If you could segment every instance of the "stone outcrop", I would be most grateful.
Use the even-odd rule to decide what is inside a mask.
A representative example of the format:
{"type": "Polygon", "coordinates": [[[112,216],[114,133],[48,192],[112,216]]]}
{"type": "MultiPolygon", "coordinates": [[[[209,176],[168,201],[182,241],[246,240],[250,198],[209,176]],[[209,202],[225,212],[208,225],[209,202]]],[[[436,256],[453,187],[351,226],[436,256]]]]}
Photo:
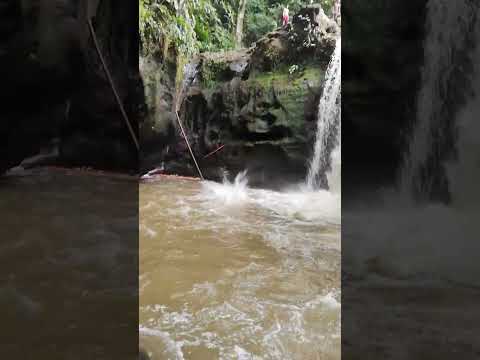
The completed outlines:
{"type": "MultiPolygon", "coordinates": [[[[251,185],[281,186],[279,179],[286,183],[299,180],[304,177],[314,138],[318,105],[324,74],[340,31],[336,23],[327,18],[320,6],[311,6],[302,10],[287,28],[280,28],[265,35],[249,48],[219,53],[202,53],[189,63],[184,74],[183,89],[180,93],[180,116],[204,173],[209,178],[220,179],[225,169],[232,175],[247,168],[251,185]]],[[[179,137],[174,112],[175,80],[154,70],[153,62],[146,60],[142,72],[146,85],[150,114],[142,127],[145,131],[143,136],[151,140],[151,150],[145,151],[142,158],[142,169],[146,171],[163,164],[164,171],[188,175],[196,175],[183,140],[179,137]]]]}

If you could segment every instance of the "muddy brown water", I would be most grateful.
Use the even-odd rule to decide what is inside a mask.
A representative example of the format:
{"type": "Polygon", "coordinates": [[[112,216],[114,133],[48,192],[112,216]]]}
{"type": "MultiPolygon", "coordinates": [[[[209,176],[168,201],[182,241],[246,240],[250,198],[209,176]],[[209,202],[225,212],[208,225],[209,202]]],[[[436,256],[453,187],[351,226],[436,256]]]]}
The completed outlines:
{"type": "Polygon", "coordinates": [[[155,359],[340,359],[340,245],[339,198],[329,193],[310,193],[294,189],[279,193],[270,191],[249,189],[242,180],[235,184],[223,184],[164,179],[158,182],[140,184],[140,346],[155,359]]]}
{"type": "Polygon", "coordinates": [[[138,335],[138,262],[138,180],[117,179],[106,176],[97,176],[84,172],[39,169],[27,172],[24,177],[0,177],[0,209],[2,216],[0,232],[0,316],[2,323],[0,334],[0,359],[137,359],[138,344],[132,341],[138,335]]]}
{"type": "Polygon", "coordinates": [[[137,184],[136,180],[48,170],[32,170],[25,176],[0,179],[0,208],[2,212],[0,255],[0,298],[2,318],[2,358],[97,359],[127,359],[138,352],[138,344],[130,341],[139,334],[141,347],[154,359],[340,359],[340,243],[339,198],[329,193],[310,193],[294,189],[282,193],[248,188],[244,183],[226,184],[166,179],[160,182],[137,184]]]}

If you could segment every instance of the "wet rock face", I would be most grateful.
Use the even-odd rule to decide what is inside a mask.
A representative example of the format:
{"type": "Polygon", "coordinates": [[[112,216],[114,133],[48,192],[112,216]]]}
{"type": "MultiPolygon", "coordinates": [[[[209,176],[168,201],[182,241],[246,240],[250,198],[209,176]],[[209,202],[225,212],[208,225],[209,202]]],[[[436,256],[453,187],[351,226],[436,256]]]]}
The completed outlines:
{"type": "Polygon", "coordinates": [[[27,86],[32,84],[42,86],[48,75],[52,81],[63,83],[74,80],[74,73],[82,70],[88,36],[88,30],[85,23],[78,18],[77,2],[71,0],[41,1],[6,1],[2,8],[2,23],[9,24],[6,36],[2,38],[3,60],[11,66],[6,74],[8,83],[18,86],[23,85],[27,86]]]}
{"type": "MultiPolygon", "coordinates": [[[[119,5],[112,1],[102,1],[97,9],[98,1],[86,1],[64,0],[21,1],[5,0],[0,10],[1,23],[7,27],[7,31],[0,41],[0,59],[3,65],[1,96],[5,101],[0,112],[0,152],[7,155],[1,157],[0,172],[19,163],[24,158],[36,154],[54,138],[60,138],[60,163],[69,166],[74,158],[75,164],[111,168],[110,164],[100,160],[95,153],[75,145],[94,141],[96,148],[101,148],[112,157],[131,159],[132,146],[130,138],[92,43],[86,21],[86,12],[96,15],[94,25],[104,53],[121,97],[134,123],[142,93],[141,79],[138,73],[138,51],[136,47],[138,42],[128,29],[136,27],[135,8],[132,4],[119,5]]],[[[114,163],[116,169],[127,168],[134,164],[129,160],[114,163]]]]}
{"type": "MultiPolygon", "coordinates": [[[[334,48],[335,38],[339,30],[337,25],[328,21],[320,7],[308,7],[303,16],[311,26],[307,29],[298,23],[288,28],[281,28],[265,35],[250,48],[220,53],[205,53],[192,60],[186,68],[184,84],[179,110],[180,117],[204,174],[209,178],[220,179],[223,175],[222,168],[234,173],[247,169],[251,185],[281,187],[281,181],[300,181],[304,178],[315,135],[318,106],[324,74],[334,48]],[[307,38],[311,42],[304,45],[307,38]]],[[[173,101],[175,79],[169,78],[166,69],[150,65],[141,70],[149,92],[147,96],[150,113],[143,139],[150,139],[151,148],[145,152],[142,158],[142,170],[147,171],[162,165],[166,171],[188,175],[196,175],[183,140],[178,134],[173,101]]]]}
{"type": "Polygon", "coordinates": [[[140,61],[140,71],[142,76],[146,103],[141,118],[142,120],[139,125],[141,144],[140,168],[145,170],[149,170],[161,164],[170,146],[175,143],[171,140],[176,138],[176,130],[175,125],[176,119],[174,113],[175,79],[170,75],[173,71],[163,62],[142,58],[140,61]]]}
{"type": "MultiPolygon", "coordinates": [[[[303,177],[306,163],[315,132],[315,122],[317,114],[321,80],[323,76],[323,72],[319,64],[310,64],[297,74],[292,75],[285,69],[264,73],[251,73],[246,80],[237,76],[227,81],[218,81],[206,84],[198,83],[187,90],[180,112],[182,120],[195,153],[202,157],[225,145],[222,150],[210,157],[200,160],[202,168],[210,177],[221,178],[220,168],[225,168],[235,173],[248,169],[250,183],[258,185],[277,185],[272,177],[285,179],[290,176],[296,176],[296,181],[303,177]]],[[[181,157],[187,163],[191,162],[188,157],[181,157]]],[[[174,169],[178,171],[179,165],[176,161],[174,169]]],[[[171,163],[167,162],[167,172],[171,163]]]]}

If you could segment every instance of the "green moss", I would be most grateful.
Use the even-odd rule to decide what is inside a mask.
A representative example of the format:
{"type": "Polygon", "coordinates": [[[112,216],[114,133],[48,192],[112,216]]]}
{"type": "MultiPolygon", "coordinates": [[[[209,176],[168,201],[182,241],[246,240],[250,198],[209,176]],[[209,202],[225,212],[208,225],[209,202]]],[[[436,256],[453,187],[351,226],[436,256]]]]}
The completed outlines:
{"type": "Polygon", "coordinates": [[[216,85],[224,80],[226,69],[228,66],[225,62],[208,59],[203,62],[201,72],[201,77],[202,85],[207,89],[215,87],[216,85]]]}
{"type": "Polygon", "coordinates": [[[270,72],[255,73],[250,76],[249,82],[258,84],[264,87],[270,87],[273,81],[276,87],[286,89],[304,86],[304,81],[307,80],[312,87],[318,87],[324,76],[324,71],[318,66],[307,66],[291,74],[289,72],[289,67],[285,66],[270,72]]]}
{"type": "Polygon", "coordinates": [[[296,73],[290,74],[287,67],[271,72],[254,74],[247,82],[249,87],[263,89],[261,91],[272,92],[272,85],[279,101],[283,108],[279,108],[272,111],[277,119],[276,125],[285,125],[293,129],[295,133],[300,132],[304,125],[304,117],[305,101],[308,96],[310,91],[317,91],[323,81],[324,75],[324,71],[320,68],[316,66],[308,66],[296,73]],[[308,81],[308,88],[306,83],[308,81]]]}

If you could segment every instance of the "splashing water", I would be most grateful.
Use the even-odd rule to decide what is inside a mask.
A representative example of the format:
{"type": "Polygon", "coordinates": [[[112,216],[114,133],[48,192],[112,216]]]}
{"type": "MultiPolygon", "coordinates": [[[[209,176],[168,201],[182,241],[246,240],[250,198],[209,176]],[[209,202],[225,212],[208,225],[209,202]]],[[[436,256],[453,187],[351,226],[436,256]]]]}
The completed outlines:
{"type": "Polygon", "coordinates": [[[336,46],[325,75],[325,83],[322,96],[319,103],[318,118],[315,147],[314,148],[314,154],[311,160],[307,177],[307,184],[308,188],[313,189],[319,187],[319,178],[328,167],[329,163],[332,167],[332,174],[328,180],[328,187],[334,187],[338,192],[340,181],[340,145],[341,109],[341,40],[339,37],[336,42],[336,46]],[[335,155],[331,153],[332,146],[329,146],[334,136],[335,155]],[[335,156],[334,162],[330,164],[330,156],[335,156]]]}
{"type": "Polygon", "coordinates": [[[228,205],[234,205],[243,203],[248,200],[247,188],[248,184],[247,172],[246,170],[236,175],[232,184],[225,176],[224,179],[223,184],[208,181],[203,183],[206,191],[212,193],[213,197],[217,198],[219,201],[228,205]]]}
{"type": "MultiPolygon", "coordinates": [[[[270,211],[278,215],[305,221],[314,221],[318,224],[330,224],[339,225],[341,220],[341,210],[340,191],[335,188],[336,191],[318,190],[313,190],[304,186],[294,186],[282,192],[260,189],[249,188],[248,183],[247,172],[243,171],[236,176],[233,182],[224,179],[223,183],[219,183],[207,181],[202,183],[203,190],[199,196],[212,205],[217,207],[234,209],[243,206],[252,206],[270,211]]],[[[337,148],[332,155],[332,161],[338,162],[339,152],[337,148]]],[[[332,171],[327,175],[334,179],[337,174],[332,171]]]]}

